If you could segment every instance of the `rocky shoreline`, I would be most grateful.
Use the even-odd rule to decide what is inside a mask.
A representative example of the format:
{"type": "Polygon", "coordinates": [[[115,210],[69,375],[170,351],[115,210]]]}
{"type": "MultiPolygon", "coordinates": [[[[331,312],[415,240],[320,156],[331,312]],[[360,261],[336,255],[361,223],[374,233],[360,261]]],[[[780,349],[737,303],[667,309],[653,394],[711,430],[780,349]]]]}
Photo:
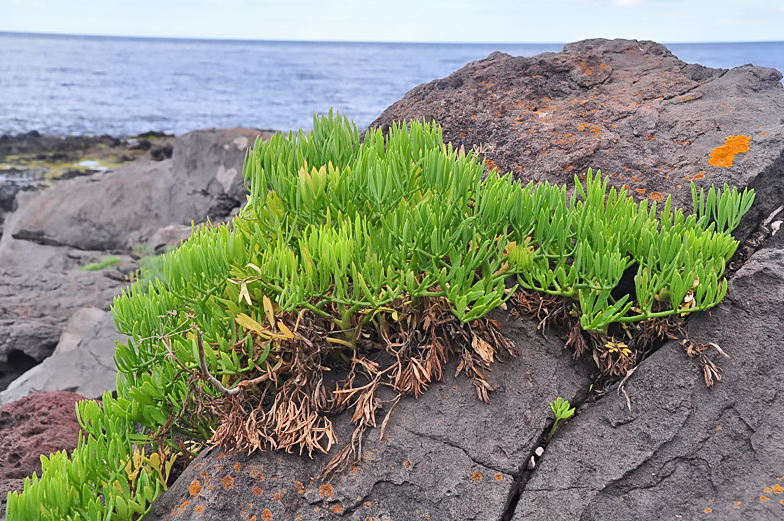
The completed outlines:
{"type": "MultiPolygon", "coordinates": [[[[628,379],[592,395],[591,361],[574,360],[555,331],[543,337],[535,323],[494,312],[522,355],[497,366],[489,377],[497,389],[487,404],[478,401],[470,382],[454,376],[454,363],[420,399],[401,399],[390,418],[384,439],[368,436],[361,462],[327,485],[313,479],[333,453],[312,459],[273,452],[239,455],[206,449],[158,501],[145,519],[354,519],[599,520],[695,518],[712,513],[723,519],[774,520],[784,515],[784,444],[779,433],[784,421],[784,314],[784,233],[778,233],[784,210],[784,92],[779,71],[751,66],[722,71],[682,62],[655,42],[591,40],[567,45],[562,52],[517,59],[497,52],[446,77],[415,88],[372,123],[381,129],[408,118],[432,119],[443,126],[445,141],[473,150],[519,179],[563,183],[590,167],[603,169],[614,187],[627,186],[634,197],[660,203],[670,194],[679,206],[691,208],[690,181],[707,188],[712,183],[755,188],[757,200],[735,235],[749,247],[735,265],[728,298],[713,311],[694,314],[684,326],[684,337],[702,345],[717,344],[730,358],[711,350],[689,352],[677,341],[668,342],[646,359],[628,379]],[[578,414],[560,429],[542,456],[536,451],[553,420],[548,403],[560,396],[579,406],[578,414]],[[721,381],[706,388],[703,371],[708,362],[722,366],[721,381]],[[747,145],[724,152],[738,135],[747,145]]],[[[73,444],[13,444],[24,438],[66,439],[76,423],[58,420],[73,408],[73,393],[93,399],[114,386],[113,343],[122,339],[108,310],[113,297],[126,286],[145,256],[187,239],[193,223],[226,221],[246,200],[241,170],[245,149],[271,132],[241,128],[201,130],[180,137],[144,136],[119,141],[109,137],[62,139],[31,135],[0,138],[0,175],[15,168],[42,183],[6,188],[1,178],[0,207],[7,215],[0,243],[0,432],[0,497],[36,469],[37,456],[29,452],[73,448],[73,444]],[[83,161],[107,162],[106,169],[69,171],[83,161]],[[84,271],[80,267],[117,257],[102,270],[84,271]],[[60,398],[33,393],[55,390],[60,398]]],[[[354,429],[348,414],[333,418],[341,448],[354,429]]]]}
{"type": "Polygon", "coordinates": [[[40,190],[51,186],[54,181],[99,173],[139,159],[151,159],[156,161],[171,158],[175,136],[157,132],[148,132],[137,136],[118,138],[105,135],[96,137],[84,136],[46,136],[34,131],[25,134],[0,136],[0,237],[2,233],[5,216],[14,210],[14,198],[18,192],[26,190],[40,190]]]}

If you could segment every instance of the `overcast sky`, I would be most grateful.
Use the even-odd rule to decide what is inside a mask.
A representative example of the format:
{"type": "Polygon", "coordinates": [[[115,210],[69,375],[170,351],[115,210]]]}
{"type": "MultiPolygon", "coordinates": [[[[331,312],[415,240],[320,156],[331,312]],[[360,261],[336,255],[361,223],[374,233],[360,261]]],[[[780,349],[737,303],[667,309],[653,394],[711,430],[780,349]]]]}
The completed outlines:
{"type": "Polygon", "coordinates": [[[596,37],[645,39],[668,42],[784,41],[784,0],[276,0],[0,0],[0,31],[221,39],[292,40],[336,41],[561,43],[596,37]]]}

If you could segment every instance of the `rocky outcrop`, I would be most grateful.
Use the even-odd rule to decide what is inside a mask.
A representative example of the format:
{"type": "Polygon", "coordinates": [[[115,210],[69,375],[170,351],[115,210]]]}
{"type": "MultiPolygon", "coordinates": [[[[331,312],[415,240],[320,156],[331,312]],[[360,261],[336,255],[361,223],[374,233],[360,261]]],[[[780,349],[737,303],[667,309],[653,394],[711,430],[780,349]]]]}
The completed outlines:
{"type": "MultiPolygon", "coordinates": [[[[533,322],[510,318],[499,312],[494,316],[503,323],[505,332],[521,351],[518,357],[495,364],[487,379],[497,387],[488,404],[480,401],[470,380],[462,376],[454,378],[456,360],[445,369],[445,381],[433,384],[419,399],[404,396],[393,409],[382,440],[379,429],[367,431],[362,446],[363,461],[335,477],[329,484],[314,479],[330,458],[351,439],[350,412],[332,419],[340,441],[328,456],[301,456],[272,452],[226,455],[217,450],[202,453],[154,507],[145,520],[180,519],[213,520],[239,518],[307,520],[344,517],[348,519],[423,519],[500,520],[510,507],[529,460],[550,420],[550,402],[559,396],[571,400],[582,400],[591,384],[584,363],[573,360],[557,337],[542,338],[533,322]]],[[[395,394],[382,397],[388,400],[378,422],[394,403],[395,394]]]]}
{"type": "Polygon", "coordinates": [[[24,479],[34,473],[41,474],[40,455],[47,455],[62,450],[71,451],[76,447],[80,428],[75,414],[75,403],[85,397],[73,393],[63,392],[46,392],[27,397],[17,402],[0,407],[0,504],[0,518],[2,513],[8,492],[23,490],[24,479]]]}
{"type": "MultiPolygon", "coordinates": [[[[53,188],[42,192],[20,192],[16,198],[16,210],[8,216],[0,246],[0,390],[21,373],[52,354],[68,321],[74,312],[87,305],[107,312],[112,299],[128,281],[127,276],[139,267],[131,255],[132,246],[153,241],[159,249],[188,237],[191,224],[207,220],[220,221],[245,202],[245,189],[241,170],[246,149],[262,131],[238,128],[226,130],[212,129],[192,132],[178,139],[174,147],[172,159],[157,161],[140,159],[116,169],[58,182],[53,188]],[[79,271],[79,267],[91,262],[98,262],[110,254],[121,259],[118,267],[97,271],[79,271]]],[[[110,357],[97,357],[80,350],[68,363],[69,367],[87,369],[86,362],[112,366],[110,357]]],[[[74,389],[73,378],[41,386],[41,382],[30,385],[29,389],[74,389]]]]}
{"type": "Polygon", "coordinates": [[[160,228],[171,225],[189,225],[193,222],[220,221],[245,202],[246,191],[241,170],[245,152],[260,132],[248,129],[239,128],[228,130],[208,130],[191,132],[179,138],[175,144],[172,159],[157,162],[137,161],[113,171],[59,183],[56,189],[37,194],[15,216],[13,225],[6,225],[5,233],[16,239],[87,250],[130,251],[133,244],[145,242],[160,228]]]}
{"type": "Polygon", "coordinates": [[[633,196],[662,202],[670,194],[677,206],[691,208],[690,181],[702,186],[729,184],[757,189],[757,203],[735,234],[743,240],[767,214],[784,200],[784,94],[779,70],[748,65],[730,70],[712,69],[680,61],[662,45],[648,41],[622,40],[588,40],[566,45],[561,53],[547,53],[532,57],[513,57],[499,52],[469,64],[447,77],[416,87],[386,110],[370,127],[388,128],[393,122],[411,118],[433,120],[443,126],[445,141],[477,151],[493,166],[520,179],[572,185],[574,174],[584,174],[589,167],[602,170],[614,186],[626,185],[633,196]]]}
{"type": "MultiPolygon", "coordinates": [[[[784,233],[770,237],[733,278],[728,299],[716,309],[689,317],[687,337],[703,347],[713,342],[731,357],[720,357],[712,346],[691,359],[679,342],[667,343],[640,365],[630,377],[588,400],[554,437],[532,471],[525,469],[551,423],[548,403],[557,396],[581,403],[591,382],[587,369],[572,360],[554,335],[543,337],[530,322],[504,321],[503,332],[515,340],[521,357],[494,366],[491,379],[498,387],[487,405],[478,401],[468,383],[446,371],[446,382],[433,384],[420,399],[403,398],[396,405],[381,441],[373,430],[366,433],[361,462],[325,483],[315,479],[330,456],[307,457],[277,453],[225,454],[216,449],[204,452],[156,503],[147,519],[395,519],[554,520],[695,519],[715,512],[723,519],[780,519],[784,502],[784,446],[778,434],[784,418],[780,397],[784,389],[784,327],[779,310],[784,294],[784,233]],[[699,360],[716,362],[723,370],[721,381],[707,389],[699,360]]],[[[627,185],[634,196],[659,201],[671,194],[676,204],[690,208],[689,180],[703,186],[716,182],[757,189],[758,200],[737,236],[747,237],[773,209],[784,203],[784,94],[777,71],[747,65],[728,72],[682,63],[658,43],[593,40],[567,45],[563,52],[518,59],[496,53],[445,78],[416,88],[391,107],[373,124],[383,128],[405,118],[434,119],[443,126],[446,139],[484,155],[489,163],[522,179],[566,183],[589,167],[601,168],[615,186],[627,185]]],[[[333,419],[341,444],[349,439],[352,427],[345,416],[333,419]]]]}
{"type": "Polygon", "coordinates": [[[100,399],[105,391],[115,389],[117,372],[114,360],[114,354],[117,341],[125,341],[126,337],[117,331],[112,313],[93,309],[103,313],[94,326],[80,335],[78,343],[70,348],[64,341],[70,341],[68,327],[63,334],[60,342],[52,355],[14,380],[5,391],[0,392],[0,405],[13,402],[31,394],[43,391],[63,391],[74,392],[91,399],[100,399]]]}
{"type": "Polygon", "coordinates": [[[721,382],[710,389],[704,386],[702,371],[677,342],[670,342],[645,361],[623,387],[630,398],[613,391],[569,423],[551,443],[520,498],[514,520],[541,519],[572,520],[696,519],[707,512],[726,520],[779,520],[784,516],[784,441],[781,436],[784,419],[784,358],[784,320],[780,309],[784,298],[784,244],[780,236],[754,255],[730,282],[730,292],[725,301],[709,313],[701,313],[687,323],[687,337],[700,344],[717,343],[730,357],[720,357],[713,348],[706,352],[723,370],[721,382]]]}

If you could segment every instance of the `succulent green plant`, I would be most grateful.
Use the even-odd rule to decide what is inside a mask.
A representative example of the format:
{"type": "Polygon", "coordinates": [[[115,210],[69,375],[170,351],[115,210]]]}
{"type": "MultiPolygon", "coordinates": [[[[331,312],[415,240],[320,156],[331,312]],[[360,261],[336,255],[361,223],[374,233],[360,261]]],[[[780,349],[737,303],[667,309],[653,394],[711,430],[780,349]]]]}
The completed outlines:
{"type": "Polygon", "coordinates": [[[134,433],[134,423],[128,420],[128,411],[134,409],[127,398],[114,399],[108,391],[103,397],[103,410],[95,401],[85,400],[77,404],[77,415],[82,428],[77,447],[70,456],[64,451],[41,457],[42,471],[40,479],[35,475],[25,480],[23,493],[12,492],[8,495],[6,515],[8,520],[38,521],[73,520],[106,521],[113,518],[124,520],[140,519],[149,509],[154,499],[164,490],[176,455],[164,447],[153,453],[141,448],[148,437],[134,433]]]}
{"type": "Polygon", "coordinates": [[[114,301],[117,328],[131,338],[117,347],[118,395],[84,423],[87,437],[70,459],[58,455],[39,479],[31,481],[9,510],[9,519],[107,519],[113,515],[139,516],[166,484],[161,463],[177,446],[171,432],[247,450],[268,448],[328,451],[335,439],[327,414],[354,406],[358,429],[375,425],[374,392],[385,374],[401,394],[418,394],[439,377],[450,353],[460,352],[459,370],[470,376],[482,400],[491,389],[483,373],[503,346],[512,351],[484,316],[514,294],[513,281],[522,288],[571,298],[584,330],[606,332],[609,325],[693,312],[716,305],[727,293],[723,267],[738,246],[729,233],[753,202],[753,191],[710,190],[707,195],[694,189],[695,214],[687,216],[667,201],[660,213],[655,203],[635,203],[624,190],[608,189],[607,177],[589,170],[585,178],[576,177],[574,191],[544,183],[525,185],[495,171],[485,174],[485,164],[473,154],[444,145],[440,126],[415,122],[393,126],[387,134],[370,128],[363,138],[348,119],[330,114],[314,118],[314,131],[275,135],[267,143],[257,140],[243,167],[250,188],[249,203],[229,225],[201,225],[181,247],[162,256],[163,278],[135,284],[114,301]],[[329,391],[321,385],[324,366],[351,367],[348,378],[329,391]],[[625,270],[636,267],[635,293],[614,298],[611,294],[625,270]],[[135,460],[131,446],[157,441],[157,464],[151,454],[135,460]],[[386,350],[397,363],[382,369],[366,355],[386,350]],[[362,371],[371,383],[361,388],[351,387],[355,373],[362,371]],[[146,427],[147,437],[133,433],[136,422],[146,427]],[[424,331],[424,341],[413,345],[414,331],[424,331]],[[91,432],[97,420],[110,426],[91,432]],[[220,416],[205,413],[212,404],[220,416]]]}
{"type": "Polygon", "coordinates": [[[547,442],[549,442],[555,432],[558,425],[561,420],[565,420],[571,418],[575,412],[575,408],[570,407],[570,403],[568,400],[564,400],[560,397],[557,397],[550,405],[555,417],[553,425],[547,437],[547,442]]]}

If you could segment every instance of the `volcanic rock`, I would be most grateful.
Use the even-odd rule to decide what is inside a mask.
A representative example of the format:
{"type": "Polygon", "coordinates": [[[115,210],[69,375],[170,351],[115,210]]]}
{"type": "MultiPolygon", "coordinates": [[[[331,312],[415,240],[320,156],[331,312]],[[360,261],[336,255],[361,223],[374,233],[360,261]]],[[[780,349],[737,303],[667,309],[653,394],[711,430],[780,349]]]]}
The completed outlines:
{"type": "MultiPolygon", "coordinates": [[[[240,518],[313,520],[327,518],[370,519],[499,520],[505,515],[523,477],[525,466],[540,441],[541,434],[551,421],[549,403],[559,396],[569,400],[582,400],[590,383],[584,364],[573,360],[557,337],[542,338],[533,322],[510,319],[501,312],[496,312],[507,334],[521,351],[518,357],[494,364],[488,379],[498,389],[490,394],[490,403],[481,403],[471,382],[463,376],[455,377],[455,360],[445,368],[445,381],[432,384],[420,398],[403,397],[393,409],[383,439],[379,441],[379,428],[367,431],[362,444],[362,461],[325,483],[315,479],[328,460],[352,438],[351,412],[332,418],[340,443],[327,455],[304,456],[275,452],[223,454],[220,450],[204,451],[166,493],[157,500],[146,520],[211,520],[240,518]]],[[[379,422],[396,398],[390,392],[383,412],[379,414],[379,422]]]]}
{"type": "Polygon", "coordinates": [[[648,41],[595,39],[569,44],[559,53],[546,53],[531,57],[514,57],[497,52],[482,60],[471,63],[445,78],[415,87],[369,126],[387,129],[396,121],[422,119],[439,123],[444,128],[444,139],[459,148],[473,149],[503,173],[510,172],[523,181],[546,181],[573,186],[574,174],[583,175],[590,168],[601,169],[615,187],[627,186],[631,195],[661,203],[671,194],[675,205],[691,210],[690,181],[701,187],[728,185],[757,189],[757,202],[735,234],[742,241],[770,211],[784,201],[784,91],[779,70],[748,65],[729,70],[713,69],[681,61],[660,44],[648,41]]]}
{"type": "MultiPolygon", "coordinates": [[[[41,469],[40,455],[47,455],[62,450],[70,452],[76,448],[80,428],[76,418],[75,403],[85,398],[77,394],[66,392],[46,392],[33,395],[14,403],[3,405],[0,409],[0,503],[5,503],[8,492],[22,490],[25,477],[31,476],[35,471],[40,477],[41,469]]],[[[5,510],[3,505],[0,510],[5,510]]]]}
{"type": "Polygon", "coordinates": [[[686,324],[687,338],[700,344],[716,343],[730,358],[724,358],[711,347],[704,353],[723,370],[720,381],[707,389],[698,359],[689,359],[680,344],[673,340],[643,362],[624,386],[624,393],[614,391],[576,417],[554,438],[521,495],[514,520],[536,519],[577,520],[695,519],[709,513],[727,520],[780,520],[784,514],[784,441],[781,434],[784,423],[784,403],[781,398],[784,387],[784,320],[781,309],[784,298],[784,244],[779,240],[756,252],[730,282],[729,296],[709,313],[699,313],[686,324]]]}
{"type": "Polygon", "coordinates": [[[246,190],[241,170],[246,149],[261,131],[238,128],[227,130],[205,130],[188,133],[177,140],[171,159],[157,162],[139,160],[112,171],[59,183],[56,189],[43,192],[33,199],[15,220],[15,226],[6,225],[5,232],[17,239],[89,250],[110,250],[130,251],[132,245],[147,240],[159,228],[170,225],[189,225],[193,222],[218,221],[229,216],[232,210],[244,203],[246,190]]]}

